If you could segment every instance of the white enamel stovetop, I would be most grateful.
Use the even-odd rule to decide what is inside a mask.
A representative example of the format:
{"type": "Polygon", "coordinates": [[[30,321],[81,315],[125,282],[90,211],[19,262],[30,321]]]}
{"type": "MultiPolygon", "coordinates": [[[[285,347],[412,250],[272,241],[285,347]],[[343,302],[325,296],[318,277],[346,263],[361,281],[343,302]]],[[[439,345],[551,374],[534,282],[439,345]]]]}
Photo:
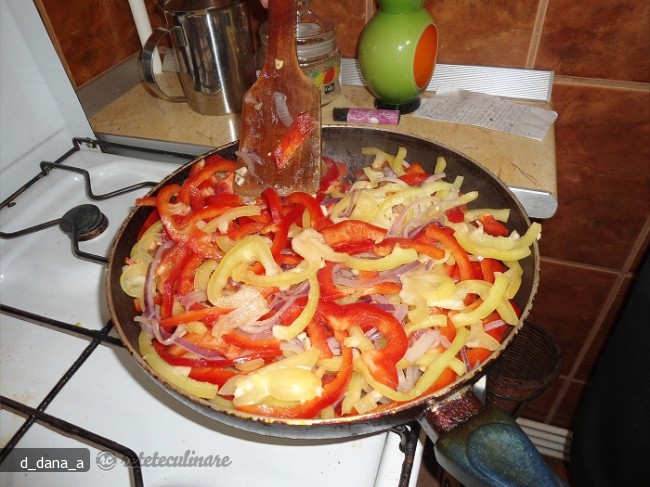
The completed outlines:
{"type": "MultiPolygon", "coordinates": [[[[404,457],[398,446],[400,437],[392,432],[341,441],[285,441],[241,432],[215,423],[176,401],[145,376],[124,349],[109,342],[100,343],[43,410],[47,413],[130,448],[141,459],[144,484],[148,486],[305,486],[342,485],[396,487],[404,457]],[[196,462],[220,456],[222,466],[198,467],[163,466],[161,458],[188,458],[196,462]]],[[[110,321],[105,294],[105,265],[72,256],[70,238],[57,225],[28,236],[0,240],[0,298],[3,308],[0,318],[0,394],[37,409],[62,377],[90,344],[90,340],[74,332],[64,333],[51,326],[39,326],[38,322],[46,319],[69,323],[75,330],[99,333],[110,321]],[[36,314],[31,320],[18,319],[13,312],[14,307],[36,314]]],[[[55,169],[15,199],[15,204],[0,210],[0,229],[6,233],[59,218],[70,208],[80,204],[95,203],[109,219],[108,229],[95,239],[78,244],[82,251],[106,256],[116,230],[127,215],[136,196],[146,193],[146,189],[104,201],[88,201],[81,175],[55,169]]],[[[129,468],[102,449],[35,424],[18,443],[17,447],[82,447],[90,449],[90,471],[83,473],[48,473],[0,472],[1,485],[132,485],[129,468]]],[[[132,159],[82,149],[65,162],[89,169],[94,194],[101,194],[143,181],[158,181],[178,166],[174,164],[132,159]]],[[[0,412],[0,444],[5,445],[24,422],[24,418],[4,408],[0,412]]],[[[413,472],[418,472],[422,450],[418,450],[413,472]]],[[[417,473],[413,474],[410,485],[415,485],[417,473]]]]}

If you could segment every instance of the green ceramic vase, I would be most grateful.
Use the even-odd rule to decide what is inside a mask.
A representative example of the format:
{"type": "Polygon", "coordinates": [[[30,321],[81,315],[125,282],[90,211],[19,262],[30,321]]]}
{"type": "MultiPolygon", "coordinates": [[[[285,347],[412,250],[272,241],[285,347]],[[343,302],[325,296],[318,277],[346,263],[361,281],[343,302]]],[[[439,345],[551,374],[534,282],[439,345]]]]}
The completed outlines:
{"type": "Polygon", "coordinates": [[[364,29],[361,36],[358,51],[358,59],[361,73],[370,92],[375,96],[377,107],[384,108],[398,109],[405,114],[419,108],[421,94],[427,87],[433,74],[438,50],[438,30],[431,16],[423,6],[425,0],[379,0],[379,9],[364,29]]]}

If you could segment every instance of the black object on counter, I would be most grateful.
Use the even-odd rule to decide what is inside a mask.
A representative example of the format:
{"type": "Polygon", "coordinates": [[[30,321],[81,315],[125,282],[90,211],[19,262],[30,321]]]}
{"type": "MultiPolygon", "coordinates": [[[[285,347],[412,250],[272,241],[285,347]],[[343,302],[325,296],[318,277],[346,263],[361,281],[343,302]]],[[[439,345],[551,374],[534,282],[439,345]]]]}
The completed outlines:
{"type": "Polygon", "coordinates": [[[577,487],[598,487],[647,485],[647,457],[650,450],[650,382],[648,378],[648,344],[650,340],[650,253],[640,267],[637,277],[618,322],[599,360],[580,407],[573,430],[571,454],[571,465],[572,479],[577,487]]]}

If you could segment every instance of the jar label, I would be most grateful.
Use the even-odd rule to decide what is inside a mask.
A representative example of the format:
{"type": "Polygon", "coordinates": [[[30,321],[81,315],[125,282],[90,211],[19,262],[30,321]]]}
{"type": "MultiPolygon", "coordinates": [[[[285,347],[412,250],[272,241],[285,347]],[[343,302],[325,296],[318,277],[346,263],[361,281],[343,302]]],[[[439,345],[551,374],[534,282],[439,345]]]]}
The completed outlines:
{"type": "MultiPolygon", "coordinates": [[[[328,98],[332,98],[337,91],[338,93],[340,73],[340,62],[337,58],[332,60],[328,60],[314,65],[303,66],[303,71],[312,82],[321,92],[321,98],[328,94],[328,98]]],[[[325,98],[321,102],[326,103],[325,98]]]]}

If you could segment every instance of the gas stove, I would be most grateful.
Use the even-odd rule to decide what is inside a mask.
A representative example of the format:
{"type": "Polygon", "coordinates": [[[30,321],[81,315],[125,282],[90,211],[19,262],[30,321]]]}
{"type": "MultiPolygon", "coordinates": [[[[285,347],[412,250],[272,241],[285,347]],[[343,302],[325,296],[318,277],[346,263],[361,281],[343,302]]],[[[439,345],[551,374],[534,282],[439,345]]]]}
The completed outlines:
{"type": "Polygon", "coordinates": [[[154,184],[193,156],[133,148],[141,157],[120,156],[112,145],[90,139],[74,139],[71,149],[53,162],[34,163],[34,177],[0,204],[0,393],[1,397],[0,424],[0,485],[215,486],[305,485],[414,486],[421,461],[423,440],[416,425],[408,425],[384,433],[338,441],[285,440],[245,433],[210,420],[167,395],[135,364],[114,331],[107,306],[105,284],[107,256],[117,230],[130,211],[136,198],[147,193],[154,184]],[[60,451],[83,456],[76,471],[61,472],[63,464],[51,461],[60,451]]]}

